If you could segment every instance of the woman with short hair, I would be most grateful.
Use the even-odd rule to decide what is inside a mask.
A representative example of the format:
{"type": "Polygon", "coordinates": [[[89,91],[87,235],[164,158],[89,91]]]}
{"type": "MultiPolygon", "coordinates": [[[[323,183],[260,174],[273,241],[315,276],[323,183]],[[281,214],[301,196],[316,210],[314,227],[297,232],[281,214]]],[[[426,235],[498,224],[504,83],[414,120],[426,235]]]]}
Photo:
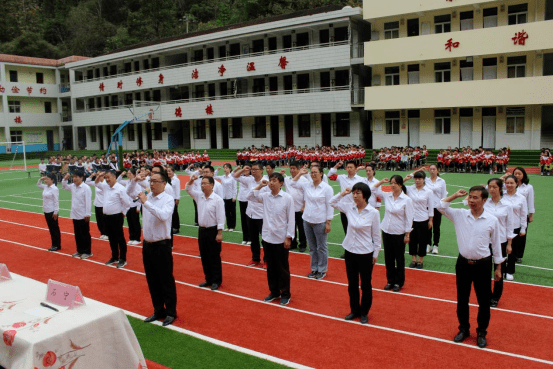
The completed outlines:
{"type": "Polygon", "coordinates": [[[56,178],[56,174],[52,173],[49,173],[39,179],[37,183],[38,187],[43,189],[42,195],[43,199],[43,210],[50,234],[51,238],[51,246],[47,251],[57,251],[61,250],[61,235],[58,222],[59,202],[59,189],[55,186],[56,178]]]}

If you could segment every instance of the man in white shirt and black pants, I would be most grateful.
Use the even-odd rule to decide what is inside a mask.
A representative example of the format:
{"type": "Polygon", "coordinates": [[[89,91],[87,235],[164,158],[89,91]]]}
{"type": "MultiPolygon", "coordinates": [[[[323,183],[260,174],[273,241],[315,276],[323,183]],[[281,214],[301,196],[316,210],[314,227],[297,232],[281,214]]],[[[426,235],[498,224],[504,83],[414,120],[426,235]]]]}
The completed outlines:
{"type": "Polygon", "coordinates": [[[198,209],[198,222],[199,226],[198,239],[200,253],[205,279],[199,286],[204,287],[210,286],[212,290],[217,290],[222,282],[222,264],[220,255],[221,251],[222,233],[224,227],[225,217],[224,202],[222,198],[213,191],[215,183],[213,177],[208,176],[204,176],[201,181],[201,192],[193,189],[193,182],[199,178],[194,174],[184,188],[196,202],[198,209]]]}
{"type": "Polygon", "coordinates": [[[63,189],[71,192],[71,210],[70,217],[73,221],[77,252],[71,256],[74,257],[86,259],[92,256],[91,247],[91,240],[89,224],[91,213],[91,202],[92,196],[90,187],[83,183],[84,172],[77,171],[73,175],[73,184],[68,184],[70,173],[66,174],[62,182],[63,189]]]}
{"type": "MultiPolygon", "coordinates": [[[[171,222],[174,205],[174,200],[172,196],[164,192],[168,179],[165,170],[152,174],[149,182],[151,190],[147,196],[143,191],[138,194],[143,210],[143,260],[145,273],[154,309],[154,314],[144,320],[150,322],[160,319],[164,319],[163,326],[171,324],[177,317],[176,309],[177,299],[175,280],[173,274],[173,265],[171,235],[171,222]]],[[[136,177],[128,183],[129,191],[133,191],[140,177],[136,177]]]]}
{"type": "Polygon", "coordinates": [[[269,181],[264,180],[248,194],[248,200],[251,204],[253,202],[262,203],[264,210],[262,232],[262,240],[267,266],[267,276],[270,293],[263,301],[268,302],[280,297],[280,305],[287,305],[290,300],[290,273],[288,257],[292,239],[295,233],[295,220],[294,201],[291,195],[281,190],[284,180],[283,176],[279,173],[272,173],[269,177],[269,181]],[[260,192],[261,189],[268,185],[270,192],[260,192]]]}
{"type": "Polygon", "coordinates": [[[469,299],[473,282],[479,306],[478,311],[477,345],[483,349],[487,344],[486,336],[490,318],[490,301],[491,295],[490,276],[492,272],[492,256],[490,252],[490,244],[492,249],[494,262],[497,266],[494,279],[498,282],[502,277],[501,265],[503,261],[499,231],[499,223],[496,217],[485,211],[483,206],[488,197],[488,191],[482,186],[474,186],[469,191],[468,202],[470,209],[453,209],[449,207],[452,201],[467,196],[467,191],[462,189],[447,198],[442,200],[438,210],[454,223],[459,251],[456,267],[457,302],[457,314],[459,322],[459,333],[454,337],[454,342],[461,342],[470,335],[469,310],[469,299]]]}

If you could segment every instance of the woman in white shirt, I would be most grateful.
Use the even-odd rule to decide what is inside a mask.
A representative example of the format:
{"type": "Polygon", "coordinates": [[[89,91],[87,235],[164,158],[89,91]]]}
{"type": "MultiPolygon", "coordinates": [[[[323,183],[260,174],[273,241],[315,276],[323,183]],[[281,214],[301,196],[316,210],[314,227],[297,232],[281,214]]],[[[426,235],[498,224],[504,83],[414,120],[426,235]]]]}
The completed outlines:
{"type": "MultiPolygon", "coordinates": [[[[512,173],[517,179],[518,189],[517,187],[517,192],[525,197],[527,202],[528,212],[528,218],[527,220],[529,228],[529,223],[533,222],[533,216],[535,212],[534,201],[534,191],[533,186],[529,184],[529,179],[526,172],[524,168],[520,167],[516,167],[512,173]]],[[[517,251],[517,258],[516,262],[521,263],[523,258],[526,244],[527,232],[524,236],[521,236],[521,241],[519,247],[517,251]]]]}
{"type": "MultiPolygon", "coordinates": [[[[372,164],[368,164],[364,169],[365,169],[367,177],[368,178],[363,178],[362,182],[367,184],[371,190],[372,191],[373,187],[380,181],[374,177],[375,173],[375,168],[376,166],[372,164]]],[[[369,200],[369,204],[377,210],[379,211],[380,209],[381,204],[374,193],[374,192],[371,192],[371,195],[369,200]]],[[[364,167],[358,167],[359,169],[358,170],[363,168],[364,167]]]]}
{"type": "Polygon", "coordinates": [[[348,221],[348,230],[342,245],[345,250],[345,260],[348,283],[348,290],[350,301],[350,313],[344,319],[349,320],[359,317],[362,324],[366,324],[368,320],[368,314],[372,304],[372,286],[371,282],[373,266],[377,260],[381,242],[380,231],[380,215],[378,211],[368,204],[371,194],[371,190],[367,184],[358,181],[351,189],[347,188],[342,192],[334,196],[330,201],[331,206],[346,214],[348,221]],[[344,196],[352,196],[354,204],[340,201],[344,196]],[[362,296],[360,303],[359,280],[361,281],[362,296]]]}
{"type": "Polygon", "coordinates": [[[506,190],[503,196],[503,200],[508,202],[512,205],[513,211],[513,232],[516,236],[512,239],[512,252],[507,257],[506,279],[510,281],[514,279],[515,268],[518,248],[520,248],[521,240],[526,234],[528,211],[527,202],[525,197],[519,193],[517,193],[517,180],[515,176],[511,175],[504,179],[506,190]]]}
{"type": "MultiPolygon", "coordinates": [[[[246,245],[249,241],[251,243],[248,218],[246,212],[248,204],[247,197],[251,189],[247,186],[241,183],[238,189],[238,193],[237,198],[239,202],[239,206],[241,218],[241,223],[243,239],[242,244],[246,245]]],[[[251,165],[248,161],[247,163],[243,165],[243,169],[242,176],[247,177],[251,176],[251,165]]],[[[242,168],[237,166],[234,172],[242,168]]],[[[232,176],[235,181],[234,177],[232,176]]]]}
{"type": "MultiPolygon", "coordinates": [[[[422,171],[416,171],[414,177],[415,185],[407,186],[407,194],[413,202],[414,212],[414,218],[409,245],[409,253],[412,257],[412,261],[409,267],[423,269],[423,259],[426,255],[427,251],[428,239],[428,232],[432,227],[433,223],[434,209],[433,192],[425,186],[426,174],[422,171]]],[[[405,178],[410,179],[411,175],[405,178]]]]}
{"type": "Polygon", "coordinates": [[[220,181],[223,187],[223,197],[225,208],[225,214],[227,226],[226,231],[233,232],[236,225],[236,207],[237,187],[237,183],[232,174],[232,167],[230,163],[226,163],[223,167],[225,174],[222,176],[216,175],[215,178],[220,181]]]}
{"type": "Polygon", "coordinates": [[[405,244],[409,243],[414,215],[413,202],[406,194],[406,189],[403,183],[403,178],[398,175],[394,175],[390,179],[386,178],[377,183],[374,191],[385,203],[385,216],[381,223],[382,239],[385,249],[385,259],[387,283],[383,289],[399,292],[403,286],[405,281],[405,244]],[[390,183],[392,192],[384,192],[378,187],[383,183],[390,183]]]}
{"type": "Polygon", "coordinates": [[[43,189],[42,195],[43,199],[43,210],[50,234],[51,238],[51,246],[47,251],[57,251],[61,250],[61,235],[58,222],[59,202],[59,189],[55,186],[56,174],[52,173],[48,173],[47,175],[40,178],[37,183],[38,187],[43,189]]]}

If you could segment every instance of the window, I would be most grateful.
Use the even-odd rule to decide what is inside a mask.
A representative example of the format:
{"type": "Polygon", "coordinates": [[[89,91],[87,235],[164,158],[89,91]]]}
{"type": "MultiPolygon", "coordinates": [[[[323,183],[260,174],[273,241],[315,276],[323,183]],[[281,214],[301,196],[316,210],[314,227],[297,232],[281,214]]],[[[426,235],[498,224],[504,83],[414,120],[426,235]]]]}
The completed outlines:
{"type": "Polygon", "coordinates": [[[45,104],[44,105],[45,113],[52,113],[52,103],[48,101],[47,101],[43,103],[45,104]]]}
{"type": "Polygon", "coordinates": [[[434,63],[435,77],[435,82],[437,83],[446,82],[450,82],[451,80],[451,69],[450,62],[444,62],[440,63],[434,63]]]}
{"type": "Polygon", "coordinates": [[[135,130],[134,125],[130,124],[128,125],[127,126],[127,140],[130,141],[135,141],[135,130]]]}
{"type": "Polygon", "coordinates": [[[306,115],[298,115],[298,136],[301,137],[310,137],[311,119],[310,115],[308,114],[304,114],[306,115]]]}
{"type": "Polygon", "coordinates": [[[337,113],[336,116],[336,121],[334,125],[334,136],[341,137],[349,137],[350,135],[350,118],[349,113],[337,113]]]}
{"type": "Polygon", "coordinates": [[[125,105],[131,105],[133,102],[133,97],[132,93],[127,93],[129,94],[125,94],[125,105]]]}
{"type": "Polygon", "coordinates": [[[21,142],[23,141],[22,136],[22,131],[18,130],[20,131],[11,131],[11,142],[21,142]]]}
{"type": "Polygon", "coordinates": [[[97,140],[97,127],[95,126],[91,126],[90,129],[90,141],[92,142],[96,142],[97,140]]]}
{"type": "Polygon", "coordinates": [[[435,110],[435,134],[450,134],[451,130],[451,113],[450,109],[445,109],[443,110],[435,110]]]}
{"type": "Polygon", "coordinates": [[[384,24],[384,33],[385,39],[388,39],[399,38],[399,21],[395,21],[397,22],[388,22],[384,24]]]}
{"type": "Polygon", "coordinates": [[[386,67],[385,70],[385,85],[399,85],[400,83],[399,65],[395,67],[386,67]]]}
{"type": "Polygon", "coordinates": [[[21,113],[21,110],[20,101],[8,101],[9,112],[12,113],[21,113]]]}
{"type": "Polygon", "coordinates": [[[196,120],[195,122],[193,135],[194,133],[194,139],[206,139],[206,121],[204,120],[196,120]]]}
{"type": "Polygon", "coordinates": [[[508,25],[522,24],[527,22],[528,6],[527,2],[523,4],[513,5],[512,5],[508,7],[508,25]]]}
{"type": "Polygon", "coordinates": [[[461,31],[466,30],[472,30],[473,28],[473,11],[467,11],[463,12],[460,12],[460,29],[461,31]]]}
{"type": "Polygon", "coordinates": [[[232,138],[242,138],[242,118],[232,118],[232,122],[230,127],[229,128],[229,137],[232,138]]]}
{"type": "Polygon", "coordinates": [[[152,68],[155,69],[156,69],[160,67],[160,62],[159,57],[154,57],[156,58],[152,58],[152,68]]]}
{"type": "Polygon", "coordinates": [[[411,84],[419,84],[419,71],[420,67],[419,64],[410,64],[412,65],[408,65],[408,83],[411,84]]]}
{"type": "Polygon", "coordinates": [[[252,129],[252,137],[255,138],[266,138],[266,117],[264,116],[259,116],[254,118],[254,123],[252,129]]]}
{"type": "Polygon", "coordinates": [[[526,56],[518,56],[516,57],[508,57],[507,60],[508,69],[507,78],[521,78],[525,77],[526,60],[526,56]]]}
{"type": "Polygon", "coordinates": [[[116,95],[111,95],[111,106],[116,107],[114,106],[118,106],[118,96],[116,95]]]}
{"type": "Polygon", "coordinates": [[[112,76],[117,74],[117,65],[114,65],[110,66],[110,75],[112,76]]]}
{"type": "Polygon", "coordinates": [[[154,129],[153,136],[153,140],[162,140],[162,123],[160,122],[156,122],[158,123],[154,123],[154,129]]]}
{"type": "Polygon", "coordinates": [[[506,125],[506,133],[519,133],[523,134],[525,127],[525,107],[514,107],[512,108],[507,108],[506,111],[507,120],[506,125]]]}
{"type": "Polygon", "coordinates": [[[435,31],[436,34],[440,33],[444,33],[451,32],[451,16],[452,15],[448,14],[447,15],[443,15],[437,16],[434,17],[435,31]]]}
{"type": "Polygon", "coordinates": [[[497,79],[497,58],[484,58],[483,61],[483,72],[482,79],[497,79]]]}
{"type": "Polygon", "coordinates": [[[43,73],[38,73],[37,71],[36,76],[36,83],[39,84],[43,84],[44,82],[44,77],[43,73]]]}
{"type": "Polygon", "coordinates": [[[17,71],[9,71],[10,81],[11,82],[18,82],[18,75],[17,71]]]}
{"type": "Polygon", "coordinates": [[[489,8],[483,9],[483,28],[486,28],[497,27],[498,12],[497,7],[492,7],[494,8],[489,8]]]}
{"type": "Polygon", "coordinates": [[[469,81],[473,80],[473,63],[472,58],[469,62],[469,60],[461,60],[460,63],[460,69],[461,81],[469,81]]]}
{"type": "Polygon", "coordinates": [[[386,134],[389,135],[399,135],[400,133],[400,112],[398,111],[387,111],[385,114],[386,134]]]}

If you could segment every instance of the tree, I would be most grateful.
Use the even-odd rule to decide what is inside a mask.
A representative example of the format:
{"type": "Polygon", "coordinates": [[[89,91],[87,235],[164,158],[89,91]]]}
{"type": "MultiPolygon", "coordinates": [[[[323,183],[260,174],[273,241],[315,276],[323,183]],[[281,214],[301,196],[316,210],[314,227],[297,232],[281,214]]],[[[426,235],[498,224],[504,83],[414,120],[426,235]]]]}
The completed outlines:
{"type": "Polygon", "coordinates": [[[61,56],[58,49],[43,39],[40,34],[29,32],[25,32],[11,42],[3,44],[1,47],[2,52],[8,54],[24,56],[29,56],[42,58],[57,59],[61,56]]]}

